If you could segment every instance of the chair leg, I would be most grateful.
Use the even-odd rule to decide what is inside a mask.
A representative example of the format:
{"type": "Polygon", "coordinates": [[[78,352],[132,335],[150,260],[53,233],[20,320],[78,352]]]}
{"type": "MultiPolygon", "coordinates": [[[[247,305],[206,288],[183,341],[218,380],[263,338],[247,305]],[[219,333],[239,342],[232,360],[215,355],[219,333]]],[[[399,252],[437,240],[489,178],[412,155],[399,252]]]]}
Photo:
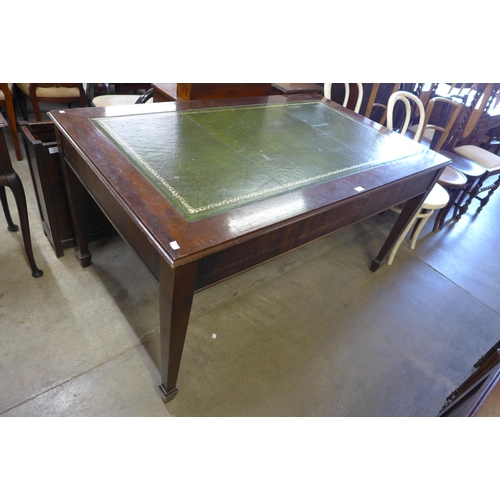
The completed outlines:
{"type": "Polygon", "coordinates": [[[469,179],[467,183],[465,184],[456,201],[453,211],[452,220],[459,221],[462,216],[466,213],[470,204],[472,200],[472,193],[477,194],[476,187],[481,182],[481,178],[475,178],[469,179]]]}
{"type": "Polygon", "coordinates": [[[16,95],[15,99],[16,99],[23,118],[25,122],[29,121],[29,119],[25,96],[23,95],[21,91],[16,91],[16,95]]]}
{"type": "Polygon", "coordinates": [[[39,104],[37,99],[35,98],[36,99],[31,99],[32,104],[35,115],[36,120],[39,122],[43,121],[39,104]]]}
{"type": "Polygon", "coordinates": [[[420,216],[420,212],[419,211],[408,224],[404,230],[394,244],[389,254],[387,262],[388,265],[391,265],[398,250],[408,233],[413,226],[415,222],[420,216]]]}
{"type": "Polygon", "coordinates": [[[456,205],[457,199],[462,193],[463,189],[457,188],[459,189],[453,189],[450,195],[450,199],[447,205],[443,208],[439,210],[433,228],[433,232],[437,233],[442,229],[447,215],[451,209],[456,205]]]}
{"type": "Polygon", "coordinates": [[[500,184],[500,176],[499,176],[496,182],[486,188],[487,189],[489,189],[487,195],[483,198],[477,198],[480,199],[480,205],[478,209],[477,208],[477,213],[479,213],[489,201],[489,200],[495,191],[499,188],[500,184]]]}
{"type": "Polygon", "coordinates": [[[478,194],[482,191],[484,183],[488,177],[488,171],[486,173],[475,179],[471,179],[470,184],[466,184],[465,188],[456,204],[454,212],[453,218],[458,221],[468,210],[470,205],[473,200],[478,198],[478,194]]]}
{"type": "Polygon", "coordinates": [[[434,210],[430,210],[427,212],[421,212],[419,215],[421,220],[419,222],[416,227],[415,227],[410,240],[411,242],[410,247],[411,249],[415,249],[417,239],[424,226],[430,217],[434,212],[434,210]]]}
{"type": "MultiPolygon", "coordinates": [[[[23,240],[28,261],[32,271],[32,276],[36,278],[41,277],[44,273],[37,266],[33,254],[29,225],[27,207],[24,189],[20,179],[17,174],[14,172],[8,176],[8,185],[11,189],[15,198],[19,216],[23,240]]],[[[2,196],[2,204],[3,202],[4,196],[2,196]]],[[[4,194],[5,196],[5,189],[3,189],[4,194]]]]}

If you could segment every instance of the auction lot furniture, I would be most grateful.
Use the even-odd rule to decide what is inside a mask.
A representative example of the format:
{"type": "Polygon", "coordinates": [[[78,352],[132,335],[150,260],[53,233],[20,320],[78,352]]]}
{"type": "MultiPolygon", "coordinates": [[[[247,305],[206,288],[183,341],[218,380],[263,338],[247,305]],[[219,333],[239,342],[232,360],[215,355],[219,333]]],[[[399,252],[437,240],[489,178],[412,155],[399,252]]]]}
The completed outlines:
{"type": "Polygon", "coordinates": [[[13,84],[9,83],[0,83],[0,107],[5,107],[10,128],[13,143],[16,155],[16,159],[19,161],[23,159],[19,138],[17,124],[13,92],[13,84]]]}
{"type": "Polygon", "coordinates": [[[40,277],[44,274],[37,266],[33,254],[29,225],[28,212],[25,193],[21,180],[13,168],[4,134],[4,129],[8,125],[0,113],[0,199],[8,226],[8,230],[12,232],[18,231],[19,227],[13,223],[7,201],[5,186],[9,187],[14,195],[18,211],[24,245],[27,258],[32,271],[32,276],[36,278],[40,277]]]}
{"type": "Polygon", "coordinates": [[[500,343],[497,343],[473,366],[478,368],[456,389],[446,398],[446,403],[441,410],[438,416],[445,417],[496,417],[500,416],[500,343]]]}
{"type": "MultiPolygon", "coordinates": [[[[57,257],[64,256],[64,248],[75,244],[75,234],[71,218],[63,176],[60,164],[54,126],[53,122],[21,122],[21,131],[34,188],[43,229],[52,246],[57,257]]],[[[88,235],[89,239],[95,239],[114,233],[112,226],[88,193],[86,193],[86,215],[88,235]]]]}
{"type": "Polygon", "coordinates": [[[312,93],[319,94],[323,93],[324,86],[314,83],[273,83],[272,86],[271,93],[279,95],[300,94],[310,94],[312,93]]]}
{"type": "Polygon", "coordinates": [[[39,103],[43,102],[54,103],[62,103],[82,107],[86,107],[86,99],[85,90],[82,83],[16,83],[17,89],[18,100],[24,120],[28,122],[28,113],[25,101],[25,98],[30,98],[35,115],[36,121],[42,121],[42,115],[39,103]]]}
{"type": "Polygon", "coordinates": [[[266,96],[271,93],[272,87],[270,83],[153,83],[152,87],[154,90],[152,99],[156,102],[161,102],[177,100],[202,100],[224,98],[259,96],[266,96]]]}
{"type": "Polygon", "coordinates": [[[413,217],[450,160],[322,97],[295,95],[160,103],[150,106],[91,108],[49,112],[57,128],[59,149],[68,185],[77,240],[77,255],[83,267],[92,263],[85,228],[83,194],[88,190],[121,235],[134,251],[159,285],[160,306],[161,388],[165,402],[175,398],[178,374],[194,293],[335,231],[377,214],[401,202],[407,202],[371,268],[377,270],[408,221],[413,217]]]}

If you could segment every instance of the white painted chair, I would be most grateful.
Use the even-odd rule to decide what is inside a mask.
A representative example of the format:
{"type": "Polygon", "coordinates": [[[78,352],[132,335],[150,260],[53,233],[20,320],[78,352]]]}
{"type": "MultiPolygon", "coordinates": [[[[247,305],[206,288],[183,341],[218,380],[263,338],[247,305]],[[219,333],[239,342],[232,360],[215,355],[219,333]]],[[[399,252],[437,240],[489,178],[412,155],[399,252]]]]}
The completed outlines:
{"type": "MultiPolygon", "coordinates": [[[[358,95],[355,106],[354,112],[359,113],[360,108],[362,103],[363,95],[363,87],[361,83],[357,83],[358,91],[358,95]]],[[[344,83],[345,89],[345,95],[344,100],[342,105],[345,107],[347,106],[350,95],[350,83],[344,83]]],[[[331,100],[331,89],[332,83],[324,83],[324,97],[331,100]]]]}
{"type": "MultiPolygon", "coordinates": [[[[439,210],[447,206],[450,199],[449,195],[446,189],[437,183],[425,199],[419,211],[408,224],[398,239],[394,244],[390,252],[387,263],[391,265],[398,250],[405,237],[415,224],[418,219],[419,221],[410,239],[410,248],[414,249],[419,235],[428,220],[435,210],[439,210]]],[[[418,97],[406,91],[397,91],[391,95],[388,102],[387,111],[387,128],[393,131],[394,109],[396,102],[401,101],[404,103],[406,112],[404,124],[400,131],[403,136],[407,131],[411,116],[411,107],[410,100],[416,103],[419,110],[419,121],[413,141],[420,142],[424,130],[425,118],[425,110],[422,103],[418,97]]],[[[392,207],[391,210],[401,213],[401,207],[392,207]]]]}
{"type": "Polygon", "coordinates": [[[109,94],[94,96],[95,88],[96,84],[89,84],[88,97],[91,106],[102,107],[120,105],[128,105],[149,103],[153,103],[153,89],[151,88],[141,95],[131,94],[109,94]]]}

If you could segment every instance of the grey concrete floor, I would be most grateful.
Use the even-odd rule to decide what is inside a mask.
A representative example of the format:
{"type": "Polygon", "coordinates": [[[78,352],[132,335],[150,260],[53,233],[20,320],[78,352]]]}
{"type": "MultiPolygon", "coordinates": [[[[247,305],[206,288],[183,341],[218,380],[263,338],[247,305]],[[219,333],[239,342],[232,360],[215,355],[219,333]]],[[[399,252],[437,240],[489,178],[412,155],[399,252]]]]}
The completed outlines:
{"type": "MultiPolygon", "coordinates": [[[[424,417],[436,415],[450,392],[472,372],[474,362],[500,338],[499,270],[497,263],[500,234],[496,218],[500,212],[500,194],[496,194],[480,215],[474,215],[477,204],[457,223],[448,223],[440,233],[432,233],[433,216],[421,235],[414,251],[404,242],[391,266],[385,265],[373,274],[368,268],[396,217],[390,212],[369,219],[195,295],[175,400],[165,405],[158,395],[158,288],[119,236],[93,242],[93,265],[83,270],[76,260],[73,248],[66,249],[64,257],[57,259],[42,229],[26,158],[18,163],[11,149],[14,167],[21,177],[27,194],[35,259],[45,274],[39,279],[32,278],[24,255],[21,234],[7,232],[5,222],[1,222],[0,241],[0,415],[4,417],[111,416],[151,417],[236,416],[424,417]]],[[[7,188],[13,219],[18,220],[14,199],[7,188]]]]}

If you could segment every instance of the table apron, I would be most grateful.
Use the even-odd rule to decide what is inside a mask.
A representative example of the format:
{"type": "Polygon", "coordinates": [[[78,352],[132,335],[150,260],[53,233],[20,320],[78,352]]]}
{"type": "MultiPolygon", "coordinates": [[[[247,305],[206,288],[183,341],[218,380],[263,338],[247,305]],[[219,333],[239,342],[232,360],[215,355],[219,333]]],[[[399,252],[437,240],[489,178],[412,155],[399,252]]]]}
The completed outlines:
{"type": "Polygon", "coordinates": [[[435,183],[442,169],[431,169],[355,196],[322,209],[316,213],[306,215],[296,220],[288,222],[246,238],[241,242],[223,250],[200,259],[195,289],[200,290],[247,270],[334,232],[377,214],[428,191],[435,183]]]}
{"type": "MultiPolygon", "coordinates": [[[[201,290],[247,270],[336,231],[377,214],[387,209],[424,193],[433,185],[441,169],[430,169],[357,195],[322,208],[317,211],[247,235],[234,243],[199,259],[198,272],[194,291],[201,290]]],[[[157,283],[159,283],[161,257],[168,261],[159,244],[137,217],[119,198],[114,195],[104,179],[96,173],[73,146],[63,138],[64,159],[68,166],[72,169],[121,236],[135,253],[157,283]]],[[[185,263],[198,259],[194,258],[185,263]]]]}

